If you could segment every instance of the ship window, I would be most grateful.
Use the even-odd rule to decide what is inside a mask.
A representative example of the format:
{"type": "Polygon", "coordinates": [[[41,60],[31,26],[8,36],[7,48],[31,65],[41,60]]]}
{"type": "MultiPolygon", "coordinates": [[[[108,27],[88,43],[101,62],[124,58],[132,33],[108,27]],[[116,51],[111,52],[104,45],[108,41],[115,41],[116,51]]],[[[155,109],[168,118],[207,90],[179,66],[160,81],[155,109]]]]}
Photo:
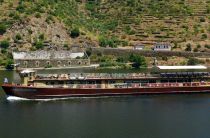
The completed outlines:
{"type": "Polygon", "coordinates": [[[110,84],[114,84],[116,82],[114,81],[109,81],[110,84]]]}
{"type": "Polygon", "coordinates": [[[66,84],[74,84],[74,82],[72,81],[67,81],[66,84]]]}
{"type": "Polygon", "coordinates": [[[59,84],[64,84],[64,81],[59,81],[59,84]]]}

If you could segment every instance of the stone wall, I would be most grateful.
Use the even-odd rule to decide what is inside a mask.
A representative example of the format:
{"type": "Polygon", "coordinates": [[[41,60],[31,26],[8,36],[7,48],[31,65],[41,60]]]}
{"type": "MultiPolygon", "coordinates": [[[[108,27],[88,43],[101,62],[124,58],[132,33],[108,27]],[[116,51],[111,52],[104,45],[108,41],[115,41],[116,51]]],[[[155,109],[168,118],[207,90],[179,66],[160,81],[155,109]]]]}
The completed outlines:
{"type": "Polygon", "coordinates": [[[92,53],[98,55],[102,54],[103,55],[107,55],[124,56],[128,56],[132,53],[138,54],[147,57],[161,57],[165,56],[169,57],[173,56],[182,57],[190,58],[188,57],[209,57],[210,53],[204,52],[193,52],[177,51],[160,51],[144,50],[127,49],[111,48],[92,48],[92,53]]]}
{"type": "Polygon", "coordinates": [[[48,66],[55,67],[69,67],[82,66],[86,66],[90,65],[90,60],[88,59],[62,59],[58,60],[60,59],[54,60],[56,59],[50,60],[45,60],[47,59],[40,60],[24,59],[25,60],[19,59],[18,59],[14,61],[16,62],[14,63],[19,64],[20,69],[21,68],[44,68],[48,66]]]}

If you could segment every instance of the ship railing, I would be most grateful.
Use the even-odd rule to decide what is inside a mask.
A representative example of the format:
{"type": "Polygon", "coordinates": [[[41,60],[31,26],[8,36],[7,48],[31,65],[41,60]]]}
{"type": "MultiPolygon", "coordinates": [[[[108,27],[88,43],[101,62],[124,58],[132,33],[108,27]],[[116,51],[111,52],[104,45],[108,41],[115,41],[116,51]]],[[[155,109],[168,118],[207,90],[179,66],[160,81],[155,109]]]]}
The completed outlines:
{"type": "Polygon", "coordinates": [[[72,79],[132,79],[139,78],[150,77],[154,77],[154,76],[150,74],[136,73],[114,73],[110,74],[106,73],[73,73],[71,74],[51,74],[45,75],[47,74],[40,74],[35,77],[38,80],[46,79],[48,80],[52,80],[56,79],[60,80],[65,79],[63,80],[72,79]]]}
{"type": "Polygon", "coordinates": [[[78,83],[77,88],[84,89],[88,89],[101,88],[101,85],[97,84],[79,84],[78,83]]]}

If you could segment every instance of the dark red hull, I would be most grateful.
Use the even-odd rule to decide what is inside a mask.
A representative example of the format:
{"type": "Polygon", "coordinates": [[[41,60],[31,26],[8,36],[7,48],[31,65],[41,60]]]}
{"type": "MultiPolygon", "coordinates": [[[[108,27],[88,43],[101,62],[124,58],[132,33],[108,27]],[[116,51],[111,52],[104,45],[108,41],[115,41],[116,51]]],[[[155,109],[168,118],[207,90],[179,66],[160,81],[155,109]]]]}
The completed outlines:
{"type": "Polygon", "coordinates": [[[7,95],[10,96],[14,96],[31,99],[45,99],[58,98],[79,97],[88,97],[93,96],[91,97],[100,96],[111,96],[130,95],[151,94],[163,94],[182,93],[206,93],[210,92],[210,86],[200,86],[180,87],[157,87],[137,88],[125,88],[105,89],[84,89],[64,88],[49,88],[33,87],[29,87],[13,85],[3,85],[2,87],[7,95]]]}

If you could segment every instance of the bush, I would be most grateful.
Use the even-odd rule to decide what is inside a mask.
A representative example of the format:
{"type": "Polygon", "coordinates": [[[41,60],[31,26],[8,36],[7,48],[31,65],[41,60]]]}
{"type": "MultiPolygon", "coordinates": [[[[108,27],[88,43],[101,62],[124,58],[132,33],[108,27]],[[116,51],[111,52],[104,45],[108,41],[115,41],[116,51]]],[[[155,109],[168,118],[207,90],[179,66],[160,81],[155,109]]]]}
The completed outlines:
{"type": "Polygon", "coordinates": [[[198,52],[198,48],[194,48],[193,52],[198,52]]]}
{"type": "Polygon", "coordinates": [[[200,20],[200,22],[205,22],[205,18],[203,17],[201,17],[200,20]]]}
{"type": "Polygon", "coordinates": [[[53,16],[49,15],[46,19],[45,21],[48,23],[50,23],[50,21],[53,21],[53,16]]]}
{"type": "Polygon", "coordinates": [[[36,13],[35,16],[36,18],[40,18],[41,16],[41,14],[40,13],[36,13]]]}
{"type": "Polygon", "coordinates": [[[52,68],[52,65],[46,65],[45,68],[52,68]]]}
{"type": "Polygon", "coordinates": [[[42,41],[38,41],[34,43],[36,44],[35,45],[36,49],[42,49],[44,46],[42,41]]]}
{"type": "Polygon", "coordinates": [[[186,51],[192,51],[191,44],[189,43],[185,46],[187,46],[185,50],[186,51]]]}
{"type": "Polygon", "coordinates": [[[121,63],[125,63],[126,61],[124,57],[118,57],[116,61],[121,63]]]}
{"type": "Polygon", "coordinates": [[[145,57],[137,55],[131,54],[129,58],[129,61],[132,62],[133,62],[132,67],[137,68],[143,67],[147,67],[147,63],[146,62],[145,57]]]}
{"type": "Polygon", "coordinates": [[[73,28],[75,29],[71,30],[70,36],[73,38],[79,37],[80,33],[79,28],[73,28]]]}
{"type": "Polygon", "coordinates": [[[106,38],[102,36],[99,38],[99,45],[102,47],[107,47],[105,46],[113,47],[111,48],[117,47],[116,42],[117,44],[117,40],[113,38],[109,39],[111,38],[106,38]]]}
{"type": "Polygon", "coordinates": [[[6,31],[7,27],[6,29],[6,25],[2,24],[0,24],[0,35],[3,35],[6,31]]]}
{"type": "Polygon", "coordinates": [[[3,40],[0,44],[0,47],[6,49],[9,47],[9,42],[7,40],[3,40]]]}
{"type": "Polygon", "coordinates": [[[44,34],[43,33],[39,35],[39,40],[42,40],[43,42],[44,38],[44,34]]]}
{"type": "Polygon", "coordinates": [[[206,44],[205,43],[205,48],[210,49],[210,45],[206,44]]]}
{"type": "Polygon", "coordinates": [[[6,69],[10,70],[14,69],[14,66],[11,64],[15,64],[14,63],[12,59],[8,59],[6,62],[5,67],[6,69]]]}
{"type": "Polygon", "coordinates": [[[197,65],[201,63],[198,59],[194,58],[190,58],[187,63],[187,65],[197,65]]]}
{"type": "Polygon", "coordinates": [[[198,49],[202,47],[201,46],[200,44],[197,44],[197,47],[198,49]]]}
{"type": "Polygon", "coordinates": [[[202,34],[201,39],[207,39],[207,34],[202,34]]]}
{"type": "Polygon", "coordinates": [[[90,57],[92,53],[91,49],[87,49],[86,52],[87,56],[90,57]]]}
{"type": "Polygon", "coordinates": [[[21,40],[22,38],[20,34],[18,34],[20,33],[16,34],[15,38],[17,39],[15,40],[21,40]]]}

